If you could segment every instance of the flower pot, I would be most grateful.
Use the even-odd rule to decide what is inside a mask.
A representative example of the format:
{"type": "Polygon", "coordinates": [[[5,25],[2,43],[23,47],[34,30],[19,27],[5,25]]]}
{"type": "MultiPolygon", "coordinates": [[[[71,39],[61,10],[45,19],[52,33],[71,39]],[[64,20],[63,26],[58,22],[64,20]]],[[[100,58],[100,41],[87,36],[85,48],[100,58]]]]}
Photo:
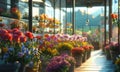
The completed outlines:
{"type": "Polygon", "coordinates": [[[82,62],[85,62],[87,58],[87,52],[84,52],[83,55],[82,62]]]}
{"type": "Polygon", "coordinates": [[[28,67],[30,66],[26,67],[25,72],[40,72],[40,63],[37,63],[36,65],[35,63],[33,67],[28,67]]]}
{"type": "Polygon", "coordinates": [[[18,72],[19,68],[19,64],[1,64],[0,67],[0,72],[18,72]]]}
{"type": "Polygon", "coordinates": [[[82,62],[82,54],[78,55],[73,55],[74,59],[75,57],[76,62],[75,66],[77,67],[81,66],[82,62]]]}
{"type": "Polygon", "coordinates": [[[91,53],[90,49],[88,52],[87,50],[87,59],[89,59],[91,54],[91,53]]]}
{"type": "Polygon", "coordinates": [[[109,49],[105,49],[106,57],[107,60],[111,60],[111,54],[109,49]]]}
{"type": "Polygon", "coordinates": [[[116,60],[116,58],[118,55],[119,54],[115,51],[110,50],[111,56],[111,58],[112,60],[114,64],[116,60]]]}
{"type": "Polygon", "coordinates": [[[75,64],[73,62],[69,68],[68,72],[74,72],[75,66],[75,64]]]}
{"type": "Polygon", "coordinates": [[[41,68],[40,66],[41,70],[40,68],[41,71],[39,72],[46,72],[46,68],[48,64],[49,63],[43,62],[41,62],[41,68]]]}
{"type": "Polygon", "coordinates": [[[20,64],[20,67],[18,72],[25,72],[26,66],[25,64],[20,64]]]}

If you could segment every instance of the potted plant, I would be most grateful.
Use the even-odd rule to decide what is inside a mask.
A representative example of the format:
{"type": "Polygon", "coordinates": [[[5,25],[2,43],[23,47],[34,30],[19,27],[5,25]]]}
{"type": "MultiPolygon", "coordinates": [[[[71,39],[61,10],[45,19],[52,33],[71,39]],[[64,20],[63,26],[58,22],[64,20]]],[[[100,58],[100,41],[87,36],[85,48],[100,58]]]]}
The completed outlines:
{"type": "Polygon", "coordinates": [[[85,50],[81,47],[75,47],[77,48],[73,48],[72,51],[71,49],[72,55],[75,59],[76,61],[76,67],[80,66],[82,63],[82,59],[84,51],[85,50]]]}
{"type": "Polygon", "coordinates": [[[64,42],[62,42],[58,44],[57,49],[61,55],[62,54],[67,53],[69,55],[71,55],[71,51],[73,47],[70,43],[64,42]]]}
{"type": "Polygon", "coordinates": [[[70,65],[69,60],[68,62],[64,56],[56,56],[52,58],[47,66],[46,71],[47,72],[68,72],[70,65]]]}

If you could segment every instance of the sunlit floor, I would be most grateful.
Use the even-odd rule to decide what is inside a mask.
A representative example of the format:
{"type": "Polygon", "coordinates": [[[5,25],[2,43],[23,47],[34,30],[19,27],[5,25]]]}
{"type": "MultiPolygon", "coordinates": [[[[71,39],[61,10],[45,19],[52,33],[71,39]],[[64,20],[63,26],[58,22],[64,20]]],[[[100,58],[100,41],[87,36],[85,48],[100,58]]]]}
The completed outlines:
{"type": "Polygon", "coordinates": [[[96,50],[98,51],[93,51],[91,55],[91,58],[89,59],[79,67],[75,69],[75,72],[114,72],[115,70],[115,66],[112,62],[111,60],[107,60],[105,56],[102,52],[101,50],[96,50]]]}

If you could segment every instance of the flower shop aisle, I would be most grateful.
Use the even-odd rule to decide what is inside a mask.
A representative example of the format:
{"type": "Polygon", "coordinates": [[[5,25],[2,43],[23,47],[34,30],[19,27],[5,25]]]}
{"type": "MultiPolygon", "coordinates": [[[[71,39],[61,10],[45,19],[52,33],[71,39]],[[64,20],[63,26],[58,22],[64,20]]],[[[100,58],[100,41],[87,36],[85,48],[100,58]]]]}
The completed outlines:
{"type": "Polygon", "coordinates": [[[75,72],[114,72],[115,70],[115,66],[112,62],[111,60],[107,60],[105,56],[102,52],[102,50],[95,50],[97,51],[93,51],[91,55],[91,58],[89,59],[79,67],[75,69],[75,72]]]}

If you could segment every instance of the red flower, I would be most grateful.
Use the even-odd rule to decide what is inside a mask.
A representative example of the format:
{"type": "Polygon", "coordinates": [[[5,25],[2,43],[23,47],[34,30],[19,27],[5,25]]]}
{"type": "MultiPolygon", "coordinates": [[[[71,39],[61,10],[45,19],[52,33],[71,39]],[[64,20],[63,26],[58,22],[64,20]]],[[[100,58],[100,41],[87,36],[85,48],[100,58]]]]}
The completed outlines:
{"type": "Polygon", "coordinates": [[[32,33],[30,32],[26,32],[25,34],[29,39],[33,39],[34,37],[32,33]]]}
{"type": "Polygon", "coordinates": [[[12,33],[12,30],[8,29],[8,31],[7,29],[8,33],[12,33]]]}
{"type": "Polygon", "coordinates": [[[40,36],[36,36],[36,37],[39,41],[42,37],[40,36]]]}
{"type": "Polygon", "coordinates": [[[23,36],[23,33],[20,31],[14,31],[13,35],[14,34],[17,34],[19,36],[23,36]]]}
{"type": "Polygon", "coordinates": [[[0,36],[5,35],[3,34],[8,33],[8,31],[4,29],[0,29],[0,36]]]}
{"type": "Polygon", "coordinates": [[[0,23],[0,27],[2,27],[6,25],[4,23],[0,23]]]}
{"type": "Polygon", "coordinates": [[[18,7],[13,7],[12,9],[11,7],[11,12],[14,13],[16,13],[18,9],[16,8],[18,7]]]}
{"type": "Polygon", "coordinates": [[[16,34],[13,34],[13,41],[17,42],[18,44],[20,41],[20,36],[16,34]]]}
{"type": "Polygon", "coordinates": [[[83,53],[84,51],[84,50],[81,46],[80,48],[78,47],[74,48],[73,48],[71,52],[72,52],[73,55],[78,55],[83,53]]]}
{"type": "Polygon", "coordinates": [[[20,38],[20,42],[26,42],[27,40],[28,39],[24,36],[21,36],[20,38]]]}
{"type": "Polygon", "coordinates": [[[93,45],[89,45],[89,49],[94,49],[93,45]]]}
{"type": "Polygon", "coordinates": [[[4,40],[7,40],[12,41],[12,34],[8,33],[4,33],[6,34],[3,34],[1,38],[4,40]]]}
{"type": "Polygon", "coordinates": [[[12,31],[13,33],[17,31],[19,31],[19,29],[16,28],[12,29],[12,31]]]}
{"type": "Polygon", "coordinates": [[[83,47],[87,52],[89,50],[89,46],[83,46],[83,47]]]}
{"type": "Polygon", "coordinates": [[[52,35],[51,38],[54,39],[56,38],[55,35],[52,35]]]}

